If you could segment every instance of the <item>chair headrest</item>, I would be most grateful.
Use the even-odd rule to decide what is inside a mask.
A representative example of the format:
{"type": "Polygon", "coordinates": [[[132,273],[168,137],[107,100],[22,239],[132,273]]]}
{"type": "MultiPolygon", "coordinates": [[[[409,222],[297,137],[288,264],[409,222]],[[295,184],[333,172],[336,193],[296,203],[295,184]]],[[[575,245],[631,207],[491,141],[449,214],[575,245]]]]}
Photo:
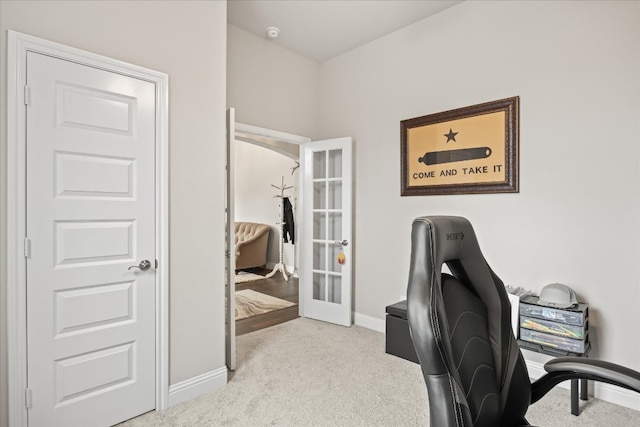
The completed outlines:
{"type": "Polygon", "coordinates": [[[479,249],[472,226],[466,218],[453,216],[426,216],[416,218],[413,223],[424,223],[428,229],[427,234],[432,241],[430,246],[438,249],[435,260],[436,264],[442,264],[454,260],[459,260],[463,258],[472,250],[475,256],[479,251],[479,249]]]}

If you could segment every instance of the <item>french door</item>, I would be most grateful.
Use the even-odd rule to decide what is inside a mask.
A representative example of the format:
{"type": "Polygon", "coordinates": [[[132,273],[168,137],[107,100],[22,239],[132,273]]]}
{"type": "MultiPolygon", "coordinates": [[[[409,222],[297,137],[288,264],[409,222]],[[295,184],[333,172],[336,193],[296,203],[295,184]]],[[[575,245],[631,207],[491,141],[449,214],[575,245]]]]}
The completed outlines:
{"type": "Polygon", "coordinates": [[[303,246],[303,255],[302,288],[304,308],[304,316],[350,327],[352,323],[352,207],[352,138],[346,137],[307,143],[303,145],[301,163],[304,175],[303,202],[304,229],[302,242],[303,246]]]}

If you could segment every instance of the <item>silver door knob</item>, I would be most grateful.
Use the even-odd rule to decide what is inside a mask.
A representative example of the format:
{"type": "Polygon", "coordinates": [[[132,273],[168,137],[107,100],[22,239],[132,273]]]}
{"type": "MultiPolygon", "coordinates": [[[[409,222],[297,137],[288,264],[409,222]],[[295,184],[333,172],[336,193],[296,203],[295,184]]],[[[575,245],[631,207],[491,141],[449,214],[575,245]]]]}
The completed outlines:
{"type": "Polygon", "coordinates": [[[128,270],[132,270],[130,269],[137,268],[141,270],[141,271],[145,271],[149,269],[151,265],[150,261],[148,260],[143,260],[138,264],[140,265],[134,265],[129,267],[128,270]]]}
{"type": "Polygon", "coordinates": [[[344,247],[348,245],[348,241],[347,240],[343,240],[341,241],[334,241],[333,244],[336,245],[342,246],[344,247]]]}

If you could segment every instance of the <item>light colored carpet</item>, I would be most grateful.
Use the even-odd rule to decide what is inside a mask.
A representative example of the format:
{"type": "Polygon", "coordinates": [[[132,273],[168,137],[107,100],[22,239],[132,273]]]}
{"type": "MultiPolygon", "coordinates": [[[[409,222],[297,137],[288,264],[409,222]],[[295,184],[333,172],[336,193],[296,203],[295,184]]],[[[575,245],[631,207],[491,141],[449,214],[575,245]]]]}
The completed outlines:
{"type": "MultiPolygon", "coordinates": [[[[384,334],[356,326],[347,328],[304,318],[299,319],[237,337],[237,369],[225,387],[187,402],[176,405],[162,412],[152,412],[124,423],[128,427],[153,426],[356,426],[429,426],[429,412],[426,389],[419,365],[384,353],[384,334]]],[[[596,399],[580,403],[582,414],[577,417],[570,414],[569,390],[557,389],[532,406],[528,415],[529,422],[546,427],[599,426],[640,426],[640,413],[596,399]]]]}
{"type": "Polygon", "coordinates": [[[297,305],[298,304],[248,289],[244,290],[238,291],[235,292],[235,321],[281,309],[297,305]]]}
{"type": "Polygon", "coordinates": [[[236,284],[265,279],[265,277],[260,275],[248,272],[242,272],[242,271],[235,275],[235,282],[236,284]]]}

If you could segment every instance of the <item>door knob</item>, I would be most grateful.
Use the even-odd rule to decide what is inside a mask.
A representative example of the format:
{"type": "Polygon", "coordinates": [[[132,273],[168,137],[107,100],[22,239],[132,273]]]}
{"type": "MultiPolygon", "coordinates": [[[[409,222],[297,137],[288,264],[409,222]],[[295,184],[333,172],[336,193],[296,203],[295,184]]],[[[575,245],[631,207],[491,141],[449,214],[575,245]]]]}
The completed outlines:
{"type": "Polygon", "coordinates": [[[343,240],[341,241],[334,241],[333,244],[336,245],[342,246],[344,247],[348,245],[348,241],[347,240],[343,240]]]}
{"type": "Polygon", "coordinates": [[[134,265],[129,267],[128,270],[130,270],[134,268],[137,268],[141,270],[141,271],[145,271],[149,269],[151,265],[151,264],[149,260],[144,260],[140,261],[139,265],[134,265]]]}

